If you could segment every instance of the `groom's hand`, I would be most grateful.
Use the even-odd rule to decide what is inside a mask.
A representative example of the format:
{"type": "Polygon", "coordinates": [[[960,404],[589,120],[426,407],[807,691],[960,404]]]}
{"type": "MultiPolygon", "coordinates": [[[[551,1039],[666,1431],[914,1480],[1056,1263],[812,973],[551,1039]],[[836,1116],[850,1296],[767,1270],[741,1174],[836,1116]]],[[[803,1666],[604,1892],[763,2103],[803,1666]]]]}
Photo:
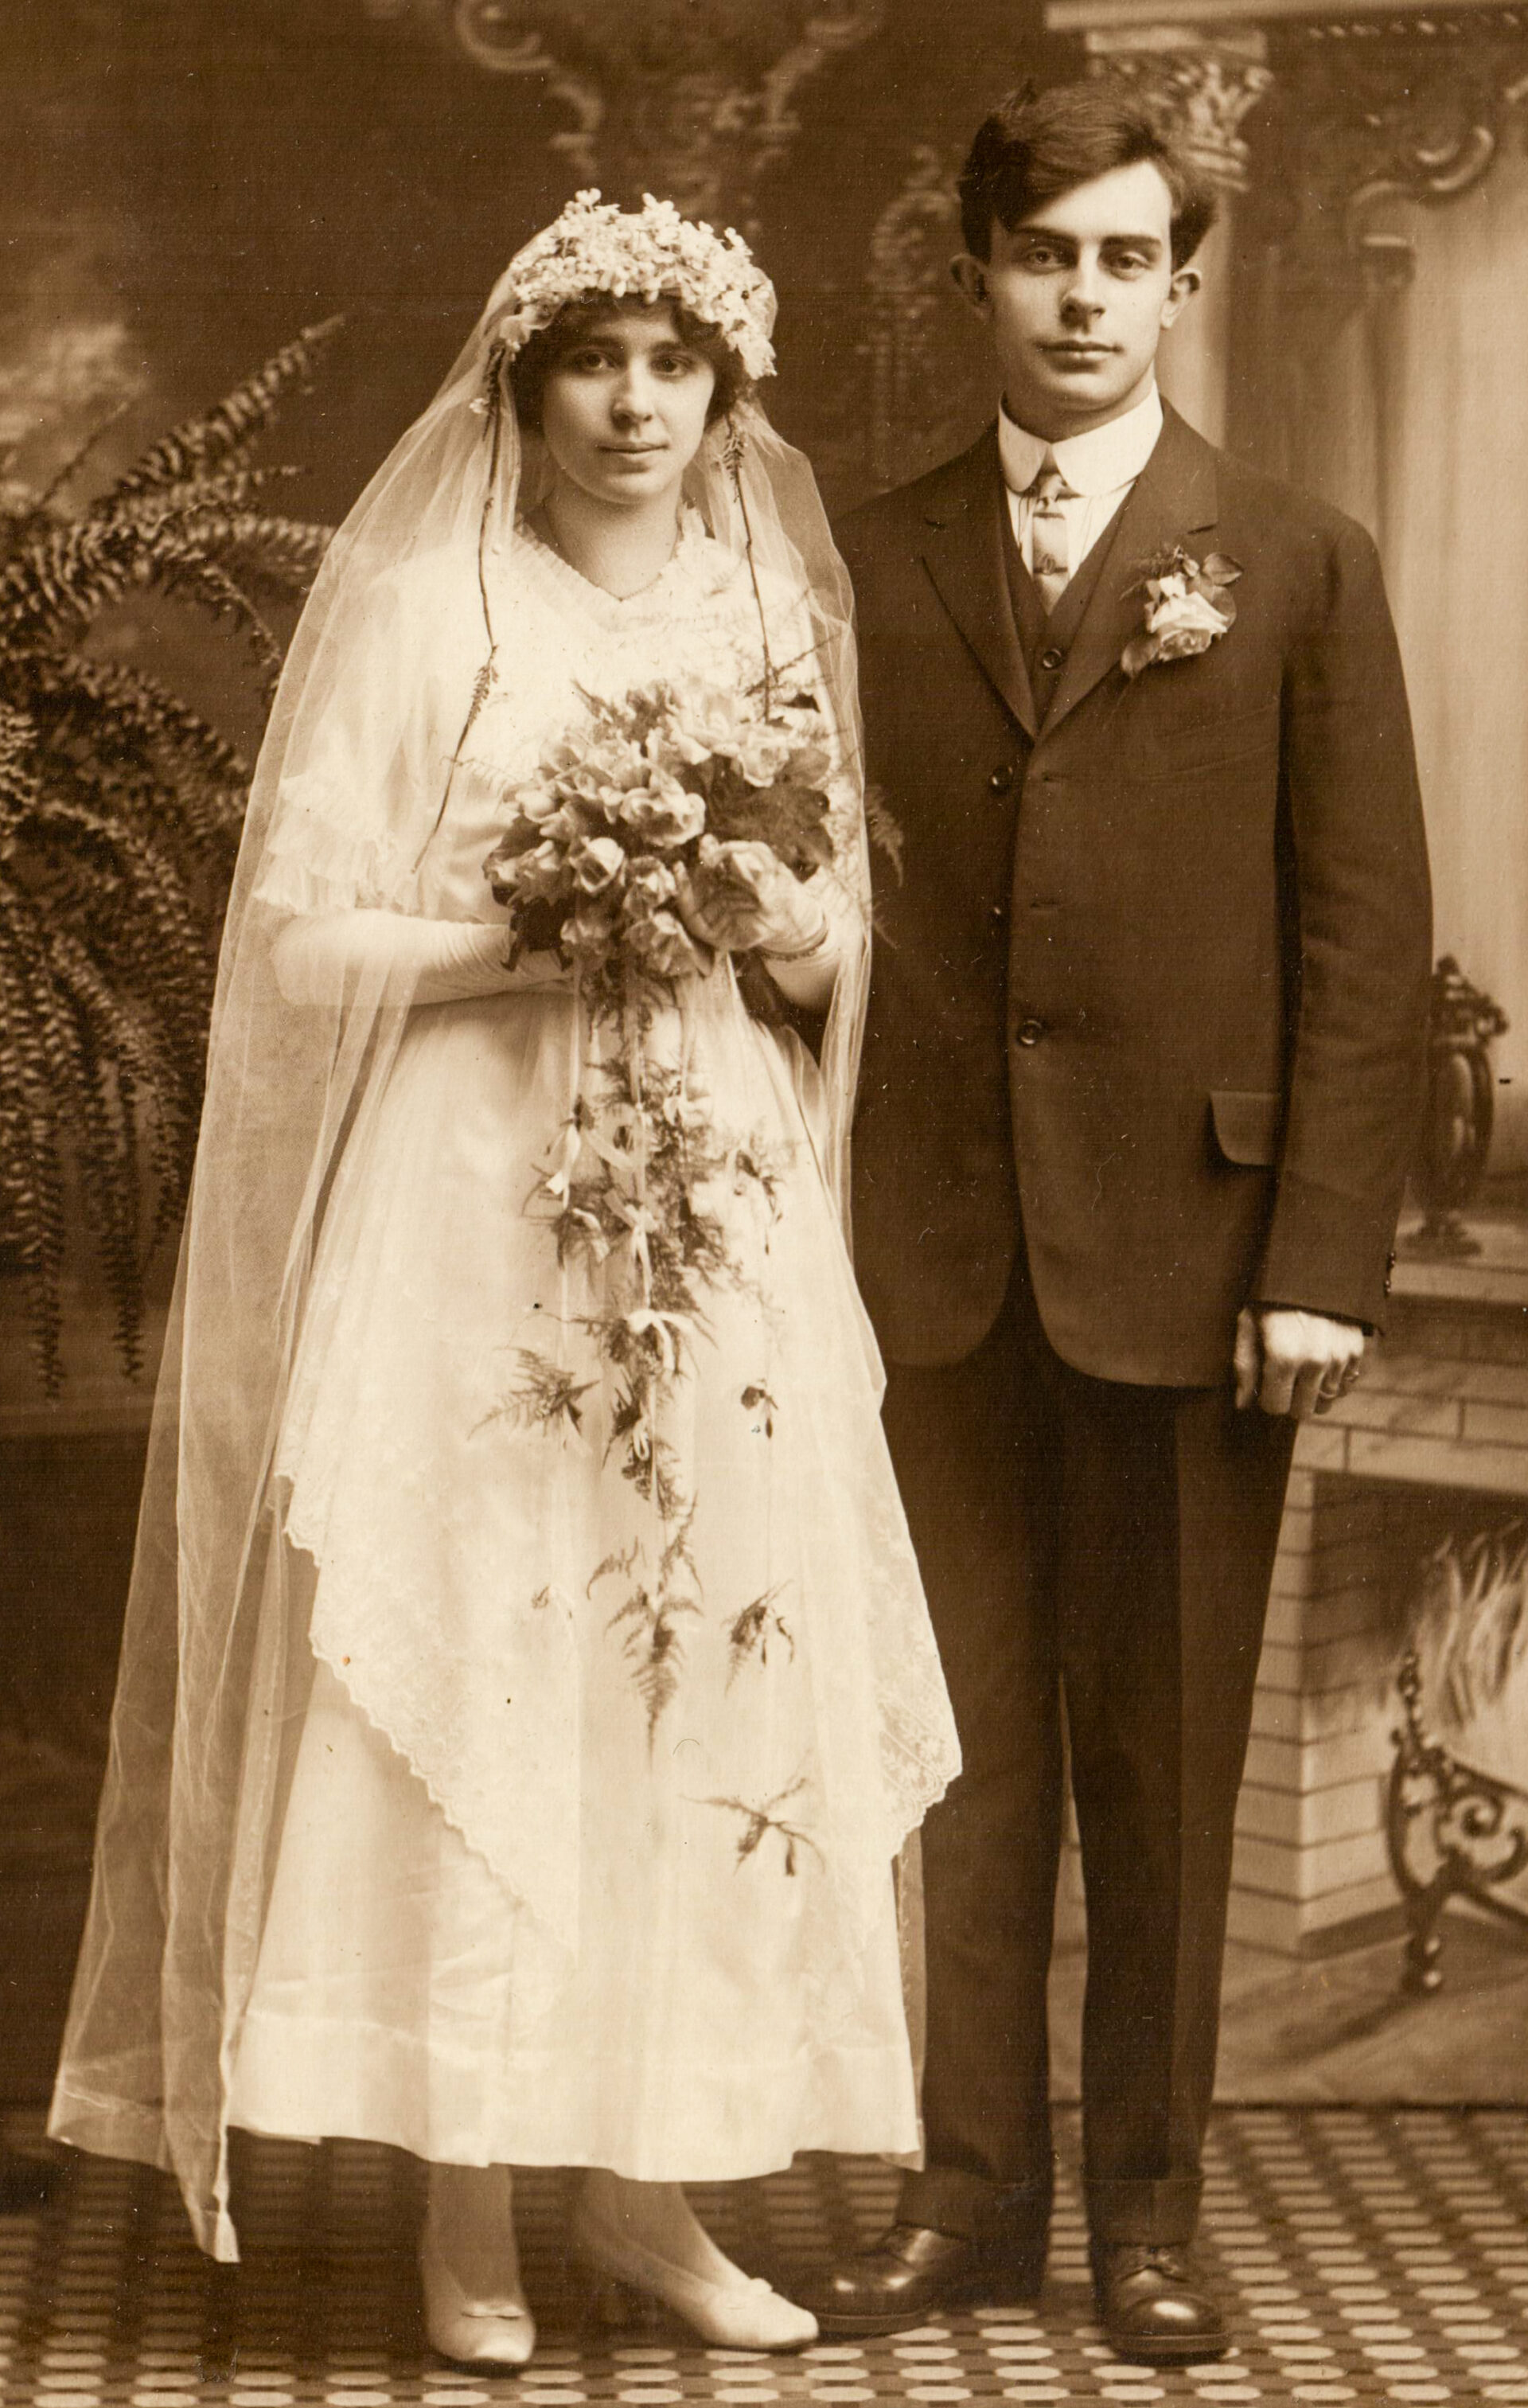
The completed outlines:
{"type": "Polygon", "coordinates": [[[1238,1316],[1235,1347],[1235,1403],[1243,1411],[1256,1402],[1266,1413],[1302,1418],[1327,1411],[1358,1381],[1366,1336],[1361,1326],[1309,1311],[1278,1307],[1242,1310],[1238,1316]]]}

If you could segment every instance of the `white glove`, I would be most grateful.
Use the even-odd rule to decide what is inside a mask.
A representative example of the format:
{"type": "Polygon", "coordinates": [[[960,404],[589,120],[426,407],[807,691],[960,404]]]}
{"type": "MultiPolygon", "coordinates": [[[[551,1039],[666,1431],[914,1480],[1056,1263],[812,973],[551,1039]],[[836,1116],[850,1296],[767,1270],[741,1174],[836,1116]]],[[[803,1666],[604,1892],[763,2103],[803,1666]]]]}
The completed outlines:
{"type": "Polygon", "coordinates": [[[565,975],[548,955],[534,956],[511,972],[506,964],[511,936],[507,924],[422,918],[382,910],[360,908],[298,917],[284,926],[273,948],[273,967],[283,997],[298,1005],[350,1005],[361,998],[390,1006],[436,1004],[558,983],[565,975]]]}

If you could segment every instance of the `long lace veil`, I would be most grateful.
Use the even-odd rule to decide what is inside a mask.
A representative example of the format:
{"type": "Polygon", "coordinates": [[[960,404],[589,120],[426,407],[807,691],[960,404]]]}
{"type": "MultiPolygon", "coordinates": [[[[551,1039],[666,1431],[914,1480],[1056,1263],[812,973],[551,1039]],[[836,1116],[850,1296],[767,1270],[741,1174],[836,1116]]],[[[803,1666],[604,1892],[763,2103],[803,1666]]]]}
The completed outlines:
{"type": "MultiPolygon", "coordinates": [[[[343,1005],[285,1002],[273,969],[273,945],[293,915],[359,905],[419,913],[421,871],[493,638],[488,597],[510,580],[524,448],[499,363],[523,252],[507,269],[439,392],[373,478],[333,542],[293,639],[256,771],[221,953],[198,1157],[154,1412],[89,1913],[50,2128],[57,2138],[174,2171],[202,2247],[225,2260],[238,2254],[229,2210],[226,2097],[256,1956],[279,1820],[282,1717],[308,1675],[304,1589],[312,1569],[279,1537],[271,1469],[318,1233],[340,1148],[365,1150],[408,1008],[393,978],[358,976],[343,1005]]],[[[748,399],[712,430],[691,473],[693,498],[721,543],[754,554],[761,597],[784,596],[792,626],[810,625],[811,681],[831,718],[842,779],[861,791],[850,595],[808,466],[748,399]]],[[[826,1170],[841,1206],[847,1194],[848,1134],[867,981],[869,886],[862,810],[840,867],[860,908],[861,941],[847,949],[821,1054],[829,1118],[826,1170]]]]}

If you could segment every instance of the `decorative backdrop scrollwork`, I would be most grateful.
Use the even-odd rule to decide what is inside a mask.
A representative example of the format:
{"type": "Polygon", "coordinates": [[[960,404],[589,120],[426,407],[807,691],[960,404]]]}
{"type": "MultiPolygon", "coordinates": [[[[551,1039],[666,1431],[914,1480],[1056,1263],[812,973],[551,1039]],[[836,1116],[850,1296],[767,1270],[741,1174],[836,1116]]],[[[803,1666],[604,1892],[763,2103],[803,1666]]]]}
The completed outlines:
{"type": "Polygon", "coordinates": [[[751,233],[757,188],[800,131],[794,104],[803,87],[828,62],[866,43],[883,23],[884,0],[362,0],[377,20],[410,21],[486,73],[543,81],[549,97],[564,105],[573,120],[548,137],[583,177],[610,179],[629,199],[650,188],[694,215],[727,219],[751,233]]]}
{"type": "Polygon", "coordinates": [[[1475,188],[1492,165],[1509,111],[1528,92],[1528,11],[1486,9],[1447,18],[1410,18],[1392,23],[1322,22],[1277,36],[1270,45],[1278,98],[1256,158],[1256,205],[1262,230],[1279,241],[1285,259],[1284,292],[1292,304],[1360,306],[1374,274],[1384,283],[1406,272],[1399,240],[1372,234],[1373,214],[1385,200],[1403,199],[1441,206],[1475,188]]]}
{"type": "Polygon", "coordinates": [[[959,209],[955,188],[956,165],[929,144],[916,146],[909,173],[875,222],[868,251],[866,349],[869,375],[869,466],[878,488],[894,485],[934,464],[950,446],[940,438],[950,413],[950,379],[938,339],[941,305],[949,291],[948,263],[960,245],[959,209]]]}
{"type": "Polygon", "coordinates": [[[1357,423],[1343,361],[1364,358],[1369,432],[1347,437],[1350,465],[1366,442],[1373,458],[1366,497],[1357,483],[1333,496],[1369,519],[1384,549],[1392,542],[1405,500],[1392,473],[1406,338],[1405,289],[1414,271],[1413,239],[1385,206],[1407,201],[1440,208],[1477,188],[1496,158],[1509,113],[1528,90],[1528,9],[1485,7],[1392,18],[1330,19],[1272,25],[1267,41],[1274,88],[1251,132],[1251,177],[1241,217],[1234,440],[1293,480],[1323,490],[1336,427],[1357,423]],[[1358,321],[1362,349],[1344,351],[1344,329],[1358,321]]]}

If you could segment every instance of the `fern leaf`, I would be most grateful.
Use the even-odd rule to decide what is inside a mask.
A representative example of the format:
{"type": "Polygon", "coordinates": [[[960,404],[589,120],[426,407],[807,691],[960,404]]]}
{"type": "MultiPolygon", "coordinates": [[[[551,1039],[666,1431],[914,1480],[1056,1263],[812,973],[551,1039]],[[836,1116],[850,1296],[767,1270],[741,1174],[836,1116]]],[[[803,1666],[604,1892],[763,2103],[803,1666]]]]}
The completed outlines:
{"type": "Polygon", "coordinates": [[[89,1006],[77,992],[67,996],[79,1068],[76,1092],[75,1154],[79,1189],[87,1230],[94,1240],[114,1312],[115,1334],[121,1356],[132,1376],[141,1368],[142,1300],[138,1182],[129,1174],[136,1153],[134,1083],[121,1070],[114,1080],[102,1054],[89,1006]]]}
{"type": "Polygon", "coordinates": [[[207,721],[152,677],[124,664],[96,660],[85,654],[33,652],[21,663],[15,681],[51,744],[91,748],[112,772],[131,763],[167,770],[174,783],[168,791],[156,780],[164,800],[196,841],[219,850],[236,840],[251,770],[242,755],[207,721]]]}
{"type": "Polygon", "coordinates": [[[229,465],[127,499],[112,514],[122,518],[166,513],[183,515],[204,509],[227,512],[248,510],[260,503],[271,483],[300,476],[301,470],[292,464],[264,464],[257,466],[229,465]]]}
{"type": "Polygon", "coordinates": [[[152,566],[152,580],[167,592],[178,593],[206,608],[213,617],[234,624],[247,637],[258,661],[271,681],[279,673],[284,650],[254,602],[233,577],[215,561],[192,557],[172,566],[164,564],[156,552],[152,566]]]}
{"type": "MultiPolygon", "coordinates": [[[[169,858],[136,829],[55,796],[39,802],[34,818],[54,853],[79,857],[87,875],[82,892],[92,908],[66,915],[88,930],[92,956],[156,1014],[173,1043],[191,1045],[193,1062],[200,1058],[199,1038],[210,999],[211,951],[203,913],[169,858]]],[[[63,941],[66,929],[55,930],[55,941],[63,941]]]]}
{"type": "Polygon", "coordinates": [[[904,838],[901,826],[886,803],[882,790],[875,786],[867,786],[864,795],[864,815],[869,844],[886,859],[896,883],[901,884],[904,872],[904,838]]]}
{"type": "Polygon", "coordinates": [[[147,548],[143,531],[130,524],[117,525],[89,520],[60,527],[22,548],[0,570],[0,641],[11,644],[84,626],[109,604],[120,599],[147,548]]]}
{"type": "Polygon", "coordinates": [[[118,481],[98,507],[108,513],[134,497],[197,477],[242,452],[268,428],[283,396],[295,384],[307,382],[321,353],[344,322],[337,316],[305,330],[211,409],[181,423],[155,444],[118,481]]]}
{"type": "Polygon", "coordinates": [[[77,477],[110,429],[119,423],[132,406],[130,399],[124,398],[112,408],[66,459],[36,497],[36,509],[39,515],[47,514],[59,496],[77,477]]]}
{"type": "Polygon", "coordinates": [[[25,711],[0,703],[0,824],[20,818],[35,806],[39,786],[35,762],[37,736],[36,724],[25,711]]]}
{"type": "Polygon", "coordinates": [[[118,1218],[134,1235],[130,1267],[113,1296],[119,1310],[119,1340],[131,1370],[143,1312],[142,1269],[162,1238],[178,1220],[189,1188],[195,1136],[198,1088],[193,1076],[189,1080],[144,1014],[138,1014],[105,977],[77,938],[64,936],[53,939],[53,957],[74,1007],[89,1020],[94,1042],[115,1067],[118,1139],[92,1165],[99,1178],[130,1192],[132,1200],[121,1204],[118,1218]],[[155,1209],[145,1243],[139,1249],[136,1197],[141,1144],[146,1140],[156,1193],[155,1209]],[[145,1114],[137,1109],[140,1095],[150,1108],[145,1114]]]}
{"type": "Polygon", "coordinates": [[[231,546],[225,557],[247,585],[270,598],[300,599],[308,593],[335,531],[329,526],[267,519],[261,537],[231,546]]]}
{"type": "Polygon", "coordinates": [[[32,1353],[48,1394],[61,1384],[61,1283],[72,1193],[104,1275],[123,1362],[135,1369],[141,1354],[144,1266],[184,1204],[193,1157],[223,884],[242,818],[249,767],[213,726],[150,676],[78,649],[80,632],[135,585],[154,587],[207,609],[250,638],[267,671],[278,666],[279,648],[260,603],[302,593],[321,558],[330,532],[269,510],[266,493],[281,471],[250,467],[247,456],[288,387],[309,372],[337,322],[309,330],[213,409],[174,430],[78,520],[63,518],[56,498],[89,457],[90,445],[66,463],[44,495],[8,482],[0,489],[0,1232],[18,1252],[26,1283],[32,1353]]]}
{"type": "Polygon", "coordinates": [[[51,1072],[46,1024],[54,997],[28,905],[0,883],[0,1192],[4,1197],[7,1232],[19,1253],[27,1294],[30,1350],[46,1395],[56,1395],[62,1379],[60,1288],[64,1247],[64,1203],[58,1140],[61,1101],[51,1072]]]}
{"type": "Polygon", "coordinates": [[[267,512],[222,507],[205,502],[185,510],[165,511],[162,516],[134,517],[128,523],[142,524],[153,532],[155,555],[167,555],[172,540],[178,556],[198,555],[215,559],[237,575],[257,578],[275,590],[287,595],[306,594],[333,536],[332,528],[267,512]]]}
{"type": "MultiPolygon", "coordinates": [[[[39,756],[39,796],[29,842],[48,845],[49,814],[56,804],[100,814],[148,838],[173,864],[199,914],[204,943],[215,943],[215,930],[236,848],[243,799],[188,775],[172,779],[154,763],[122,746],[113,757],[74,756],[62,745],[55,749],[45,746],[39,756]]],[[[74,905],[88,914],[92,898],[79,882],[82,872],[69,860],[50,854],[48,872],[51,879],[69,883],[74,905]]]]}

